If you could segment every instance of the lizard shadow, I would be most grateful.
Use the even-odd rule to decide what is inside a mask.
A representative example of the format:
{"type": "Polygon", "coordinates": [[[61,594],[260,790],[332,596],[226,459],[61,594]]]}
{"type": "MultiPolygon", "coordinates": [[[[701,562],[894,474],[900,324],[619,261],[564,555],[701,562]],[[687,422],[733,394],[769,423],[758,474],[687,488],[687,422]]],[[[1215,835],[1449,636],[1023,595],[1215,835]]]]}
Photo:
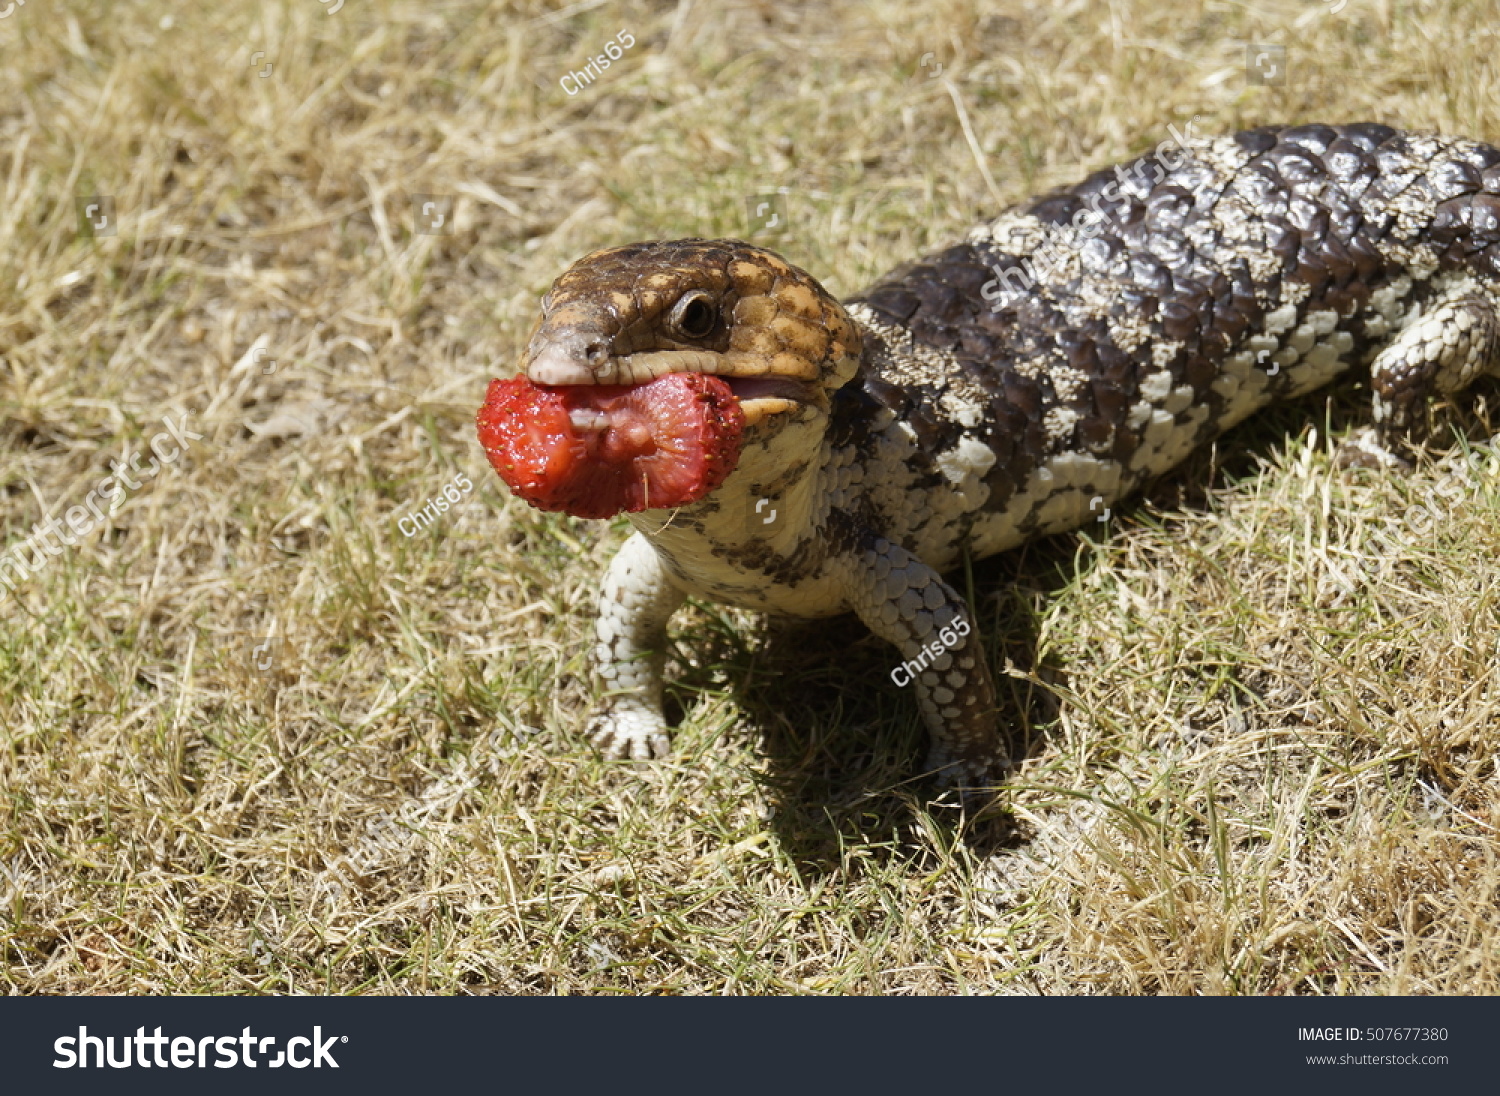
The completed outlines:
{"type": "MultiPolygon", "coordinates": [[[[1015,821],[1001,811],[966,812],[921,769],[929,740],[909,687],[898,687],[889,675],[898,662],[890,646],[872,636],[853,615],[821,620],[766,620],[754,634],[738,636],[728,628],[679,639],[683,671],[668,688],[667,715],[673,723],[699,690],[722,689],[725,675],[763,766],[757,778],[770,808],[770,827],[799,868],[819,875],[836,870],[847,845],[910,847],[908,839],[889,845],[893,835],[936,838],[946,846],[960,840],[978,856],[1023,843],[1015,821]]],[[[1047,728],[1058,717],[1057,699],[1043,683],[1063,683],[1060,666],[1036,663],[1036,615],[1051,594],[1071,580],[1077,550],[1068,537],[1058,537],[973,563],[970,596],[992,665],[1014,673],[996,672],[997,705],[1015,763],[1042,749],[1047,728]]],[[[964,591],[965,577],[948,576],[964,591]]]]}
{"type": "MultiPolygon", "coordinates": [[[[961,811],[920,771],[928,740],[909,689],[897,686],[888,675],[897,663],[893,650],[848,615],[820,621],[768,621],[753,635],[738,635],[728,628],[682,641],[695,655],[680,677],[679,697],[722,686],[725,674],[765,767],[758,778],[770,807],[770,827],[799,869],[823,875],[838,870],[851,843],[896,854],[915,845],[963,845],[978,858],[1025,844],[1026,836],[1016,820],[1002,810],[961,811]]],[[[970,601],[995,674],[999,712],[1016,766],[1042,750],[1061,706],[1052,688],[1067,685],[1067,667],[1036,652],[1037,622],[1055,595],[1092,564],[1076,533],[1065,533],[972,563],[971,571],[946,576],[970,601]]],[[[1314,425],[1323,436],[1337,435],[1369,421],[1368,388],[1346,384],[1263,410],[1117,508],[1120,516],[1149,511],[1154,520],[1170,524],[1172,512],[1206,510],[1215,491],[1260,474],[1279,449],[1314,425]]],[[[1432,448],[1451,448],[1456,431],[1478,440],[1496,432],[1490,408],[1500,402],[1500,383],[1484,382],[1470,390],[1471,406],[1443,409],[1432,448]]],[[[669,686],[668,716],[682,711],[669,686]]]]}

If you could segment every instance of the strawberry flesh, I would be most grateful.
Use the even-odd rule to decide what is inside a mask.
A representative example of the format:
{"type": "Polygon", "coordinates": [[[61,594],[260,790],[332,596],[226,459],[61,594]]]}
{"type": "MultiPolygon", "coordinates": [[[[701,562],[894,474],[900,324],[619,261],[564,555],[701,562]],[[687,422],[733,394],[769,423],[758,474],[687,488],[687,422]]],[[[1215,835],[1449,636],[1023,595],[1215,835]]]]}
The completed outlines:
{"type": "Polygon", "coordinates": [[[676,507],[699,500],[718,487],[737,465],[745,417],[726,382],[710,374],[670,373],[638,385],[537,385],[524,376],[492,381],[477,417],[478,436],[491,464],[515,494],[541,510],[562,511],[583,518],[607,518],[619,513],[676,507]]]}

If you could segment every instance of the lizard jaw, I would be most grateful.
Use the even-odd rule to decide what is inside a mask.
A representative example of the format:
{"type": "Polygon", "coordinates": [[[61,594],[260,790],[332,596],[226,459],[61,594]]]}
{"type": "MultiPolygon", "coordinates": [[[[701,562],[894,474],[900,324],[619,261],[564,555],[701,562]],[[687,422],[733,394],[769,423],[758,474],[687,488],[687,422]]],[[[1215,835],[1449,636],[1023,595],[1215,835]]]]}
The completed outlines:
{"type": "Polygon", "coordinates": [[[807,404],[816,402],[817,394],[810,384],[793,379],[771,376],[749,377],[722,376],[739,402],[746,427],[750,427],[769,417],[794,411],[807,404]]]}
{"type": "Polygon", "coordinates": [[[806,378],[778,374],[727,355],[698,350],[656,350],[611,357],[595,367],[566,347],[549,344],[527,362],[523,371],[533,383],[552,386],[641,384],[669,373],[696,373],[716,375],[726,382],[739,401],[747,427],[776,415],[791,412],[806,404],[822,404],[817,387],[806,378]]]}

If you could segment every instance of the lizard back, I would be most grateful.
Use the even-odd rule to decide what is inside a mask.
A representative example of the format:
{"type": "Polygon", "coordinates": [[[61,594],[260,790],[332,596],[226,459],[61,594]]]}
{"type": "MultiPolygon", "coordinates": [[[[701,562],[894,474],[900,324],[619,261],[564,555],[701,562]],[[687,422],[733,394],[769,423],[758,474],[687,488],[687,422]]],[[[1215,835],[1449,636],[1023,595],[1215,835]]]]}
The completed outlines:
{"type": "Polygon", "coordinates": [[[1012,547],[1031,536],[1078,527],[1198,446],[1274,400],[1308,393],[1377,351],[1434,297],[1500,283],[1500,151],[1474,140],[1405,134],[1383,125],[1269,127],[1193,142],[1170,161],[1162,151],[1021,204],[973,230],[964,242],[897,269],[846,304],[865,334],[865,369],[835,398],[833,440],[854,447],[870,488],[843,498],[940,570],[952,565],[965,542],[980,556],[1012,547]]]}

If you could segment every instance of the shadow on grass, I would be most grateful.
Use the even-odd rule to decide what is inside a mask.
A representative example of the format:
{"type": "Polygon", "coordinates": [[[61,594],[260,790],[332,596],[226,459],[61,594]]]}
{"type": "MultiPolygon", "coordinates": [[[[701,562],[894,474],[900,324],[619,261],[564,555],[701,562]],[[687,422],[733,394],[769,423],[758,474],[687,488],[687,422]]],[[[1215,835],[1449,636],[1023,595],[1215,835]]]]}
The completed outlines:
{"type": "MultiPolygon", "coordinates": [[[[920,769],[929,744],[911,688],[897,687],[889,675],[898,660],[892,647],[872,636],[854,616],[817,621],[769,621],[752,635],[737,635],[732,629],[713,627],[680,637],[677,652],[684,667],[668,687],[667,718],[675,724],[699,691],[721,689],[725,678],[765,767],[759,779],[773,810],[771,824],[787,854],[804,869],[820,874],[837,868],[844,847],[881,845],[909,848],[912,834],[920,830],[946,846],[960,841],[978,856],[1020,843],[1013,820],[998,806],[963,805],[920,769]]],[[[1035,612],[1074,576],[1075,546],[1070,538],[1057,538],[974,564],[971,600],[995,675],[999,718],[1015,763],[1039,752],[1059,708],[1052,692],[1002,671],[1007,666],[1050,683],[1062,680],[1058,667],[1035,665],[1035,612]]],[[[949,578],[962,590],[968,582],[961,572],[949,578]]]]}
{"type": "MultiPolygon", "coordinates": [[[[912,693],[889,679],[896,655],[850,615],[823,621],[776,621],[748,637],[725,627],[683,638],[684,670],[669,689],[668,717],[675,724],[698,691],[716,689],[725,677],[767,764],[760,779],[774,811],[771,824],[787,854],[804,869],[820,874],[835,870],[849,846],[907,848],[914,833],[950,846],[960,842],[978,856],[1023,843],[1016,824],[1000,803],[978,811],[960,804],[919,770],[928,745],[912,693]]],[[[971,600],[995,675],[999,717],[1016,764],[1040,752],[1059,711],[1056,696],[1044,686],[1065,683],[1063,667],[1036,662],[1036,622],[1048,601],[1089,564],[1077,550],[1077,534],[1065,534],[972,564],[972,581],[962,572],[947,577],[971,600]],[[1008,665],[1027,677],[1005,674],[1008,665]]],[[[1256,475],[1264,462],[1310,426],[1339,436],[1368,421],[1368,388],[1361,384],[1320,391],[1262,412],[1154,483],[1119,510],[1125,519],[1143,507],[1162,513],[1206,508],[1212,490],[1256,475]]],[[[1500,385],[1486,382],[1458,407],[1440,407],[1430,448],[1435,453],[1453,446],[1455,430],[1478,440],[1494,433],[1491,413],[1500,385]]]]}

